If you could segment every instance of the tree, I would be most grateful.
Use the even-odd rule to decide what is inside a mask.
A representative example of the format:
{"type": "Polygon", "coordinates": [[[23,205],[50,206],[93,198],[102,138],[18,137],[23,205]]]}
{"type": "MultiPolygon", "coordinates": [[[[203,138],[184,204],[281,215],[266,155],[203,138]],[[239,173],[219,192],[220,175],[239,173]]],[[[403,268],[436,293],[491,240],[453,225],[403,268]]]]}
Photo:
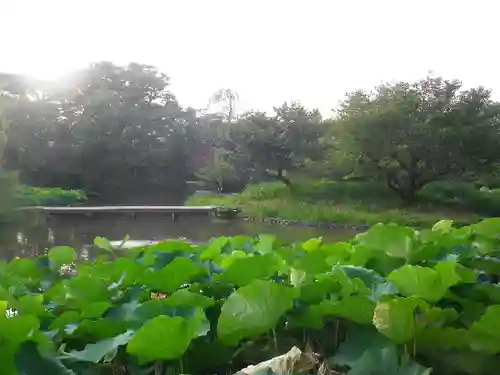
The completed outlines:
{"type": "Polygon", "coordinates": [[[15,196],[15,190],[18,183],[17,174],[3,170],[3,155],[7,139],[6,132],[8,124],[2,112],[1,107],[2,102],[0,100],[0,198],[0,222],[7,218],[4,216],[13,208],[15,196]]]}
{"type": "Polygon", "coordinates": [[[461,176],[467,171],[474,171],[488,168],[499,157],[498,144],[500,132],[500,105],[491,100],[489,91],[481,87],[460,91],[462,84],[456,80],[450,81],[439,78],[428,77],[415,83],[400,82],[394,85],[380,85],[373,94],[360,91],[350,94],[340,107],[331,135],[359,161],[376,169],[385,179],[389,187],[394,191],[408,204],[413,202],[417,191],[430,182],[448,176],[461,176]]]}
{"type": "Polygon", "coordinates": [[[180,108],[173,94],[168,90],[169,81],[167,76],[150,65],[130,64],[124,67],[105,62],[95,64],[77,73],[64,85],[57,87],[40,86],[35,82],[27,82],[17,77],[4,77],[4,93],[9,101],[6,114],[13,126],[9,129],[9,140],[6,152],[6,163],[10,168],[20,170],[23,181],[31,184],[45,186],[78,187],[97,192],[116,187],[133,188],[146,186],[181,187],[189,176],[194,173],[191,156],[194,152],[198,119],[194,110],[180,108]]]}
{"type": "Polygon", "coordinates": [[[235,107],[236,102],[239,98],[238,93],[233,90],[226,88],[221,88],[215,92],[212,96],[209,101],[209,105],[213,104],[217,104],[222,105],[224,111],[226,115],[227,121],[232,121],[234,117],[235,107]]]}
{"type": "Polygon", "coordinates": [[[274,108],[275,115],[271,117],[261,112],[251,112],[246,114],[236,123],[230,127],[226,148],[236,155],[246,157],[248,164],[252,166],[253,171],[258,173],[263,171],[269,175],[281,181],[288,186],[292,186],[291,180],[287,177],[287,173],[302,166],[308,158],[320,156],[321,150],[319,140],[321,133],[321,117],[318,110],[309,111],[298,103],[294,102],[290,105],[285,102],[282,106],[274,108]]]}

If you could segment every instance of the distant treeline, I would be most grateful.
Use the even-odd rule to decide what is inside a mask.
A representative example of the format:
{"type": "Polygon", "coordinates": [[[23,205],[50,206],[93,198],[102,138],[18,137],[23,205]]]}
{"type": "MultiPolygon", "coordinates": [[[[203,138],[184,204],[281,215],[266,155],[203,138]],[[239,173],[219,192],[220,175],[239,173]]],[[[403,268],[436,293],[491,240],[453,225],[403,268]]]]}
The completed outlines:
{"type": "Polygon", "coordinates": [[[221,89],[209,101],[221,103],[224,111],[215,114],[199,109],[181,107],[169,89],[169,78],[152,66],[133,64],[123,67],[108,63],[96,63],[63,82],[51,83],[33,81],[17,75],[0,74],[0,103],[3,112],[4,146],[3,164],[7,170],[18,171],[21,182],[35,186],[53,186],[97,192],[113,189],[156,187],[163,189],[183,189],[186,181],[203,179],[222,191],[239,190],[251,181],[278,179],[293,189],[293,173],[332,179],[360,178],[382,180],[407,203],[411,203],[417,191],[430,182],[440,179],[482,179],[493,176],[500,157],[500,104],[491,100],[490,91],[481,87],[464,90],[459,81],[428,77],[420,81],[381,85],[371,92],[359,91],[347,94],[332,118],[323,119],[318,110],[307,109],[297,102],[282,104],[269,114],[254,111],[235,116],[238,94],[228,89],[221,89]]]}

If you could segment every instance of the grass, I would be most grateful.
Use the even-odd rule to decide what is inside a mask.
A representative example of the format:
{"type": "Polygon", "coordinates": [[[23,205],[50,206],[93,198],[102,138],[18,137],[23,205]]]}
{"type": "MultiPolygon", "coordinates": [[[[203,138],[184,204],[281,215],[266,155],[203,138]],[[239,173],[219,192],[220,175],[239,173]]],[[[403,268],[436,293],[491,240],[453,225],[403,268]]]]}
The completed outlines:
{"type": "Polygon", "coordinates": [[[15,196],[15,201],[17,206],[66,206],[75,205],[83,203],[87,200],[86,194],[80,190],[67,190],[60,188],[49,188],[33,187],[24,185],[20,185],[17,189],[15,196]]]}
{"type": "MultiPolygon", "coordinates": [[[[239,195],[220,195],[196,194],[189,198],[186,204],[193,205],[217,205],[241,208],[244,214],[259,219],[275,217],[291,221],[326,223],[339,223],[351,225],[370,224],[381,222],[394,222],[402,225],[417,226],[429,226],[442,219],[454,219],[459,225],[474,222],[485,216],[492,216],[494,209],[500,211],[500,203],[494,208],[484,203],[489,199],[497,199],[496,194],[475,199],[482,203],[477,207],[473,206],[472,191],[461,195],[461,200],[457,198],[453,201],[443,199],[441,188],[434,186],[419,195],[419,202],[412,207],[404,207],[394,194],[377,182],[349,182],[315,181],[306,183],[297,183],[292,192],[281,183],[264,183],[250,186],[239,195]],[[490,212],[484,212],[480,209],[488,208],[490,212]]],[[[448,185],[447,196],[453,196],[448,185]]]]}

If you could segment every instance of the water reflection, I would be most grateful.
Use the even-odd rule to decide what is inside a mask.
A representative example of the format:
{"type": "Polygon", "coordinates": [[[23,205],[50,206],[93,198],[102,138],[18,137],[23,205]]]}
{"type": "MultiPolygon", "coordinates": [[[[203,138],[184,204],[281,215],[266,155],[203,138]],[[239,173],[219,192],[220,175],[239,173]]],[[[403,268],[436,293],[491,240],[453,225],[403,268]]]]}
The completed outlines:
{"type": "Polygon", "coordinates": [[[103,215],[90,218],[81,216],[56,216],[45,220],[42,216],[35,219],[24,220],[22,225],[12,225],[0,227],[0,250],[2,258],[10,258],[14,256],[33,256],[44,253],[51,247],[62,245],[72,246],[79,250],[82,257],[87,259],[94,237],[103,236],[112,241],[119,241],[128,236],[132,240],[159,241],[171,238],[184,238],[194,241],[205,241],[213,237],[220,236],[271,234],[288,241],[305,240],[312,237],[322,236],[327,241],[336,241],[346,239],[354,235],[353,231],[295,227],[288,227],[251,222],[240,220],[229,220],[209,218],[190,215],[182,215],[175,221],[168,217],[143,216],[134,219],[120,215],[103,215]]]}

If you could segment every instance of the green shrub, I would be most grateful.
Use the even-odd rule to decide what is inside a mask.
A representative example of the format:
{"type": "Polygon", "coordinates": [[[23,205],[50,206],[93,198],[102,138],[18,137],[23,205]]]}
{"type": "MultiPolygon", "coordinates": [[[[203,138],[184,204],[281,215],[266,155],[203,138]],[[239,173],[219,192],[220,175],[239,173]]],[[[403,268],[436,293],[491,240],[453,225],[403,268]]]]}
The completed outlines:
{"type": "Polygon", "coordinates": [[[285,197],[290,195],[290,189],[285,185],[281,182],[265,182],[263,183],[253,184],[247,187],[240,195],[245,199],[262,200],[271,199],[285,197]]]}
{"type": "Polygon", "coordinates": [[[16,204],[19,206],[63,206],[81,204],[87,200],[86,194],[80,190],[65,190],[61,188],[48,188],[34,187],[22,185],[17,188],[16,195],[16,204]]]}
{"type": "Polygon", "coordinates": [[[292,196],[299,199],[311,201],[325,200],[338,201],[345,201],[349,200],[366,202],[380,200],[388,201],[396,199],[391,191],[381,183],[377,181],[356,182],[344,181],[316,180],[318,181],[299,181],[295,182],[291,190],[281,182],[270,182],[251,185],[244,190],[242,196],[248,199],[262,200],[288,197],[292,196]]]}
{"type": "Polygon", "coordinates": [[[472,183],[450,182],[436,182],[426,186],[419,192],[418,197],[420,201],[436,205],[455,207],[472,212],[488,216],[500,216],[500,194],[497,190],[482,189],[472,183]]]}
{"type": "Polygon", "coordinates": [[[319,180],[317,181],[311,181],[297,185],[296,193],[299,197],[310,200],[328,200],[340,202],[341,201],[354,201],[367,202],[395,200],[394,194],[383,184],[378,181],[362,181],[364,182],[319,180]]]}

